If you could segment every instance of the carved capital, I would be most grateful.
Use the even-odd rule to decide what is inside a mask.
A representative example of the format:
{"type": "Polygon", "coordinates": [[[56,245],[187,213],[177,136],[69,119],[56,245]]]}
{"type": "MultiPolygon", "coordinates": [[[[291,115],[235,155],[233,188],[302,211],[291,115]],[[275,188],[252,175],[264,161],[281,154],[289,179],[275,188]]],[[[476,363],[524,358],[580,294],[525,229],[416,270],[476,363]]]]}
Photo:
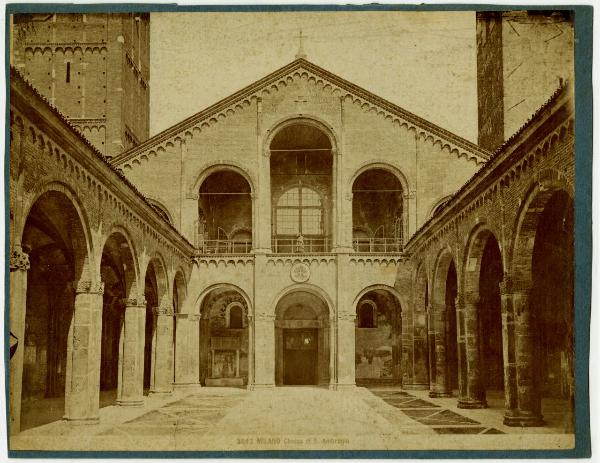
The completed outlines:
{"type": "Polygon", "coordinates": [[[356,319],[356,314],[353,312],[338,312],[338,313],[337,317],[339,321],[354,322],[356,319]]]}
{"type": "Polygon", "coordinates": [[[414,199],[416,196],[416,190],[409,190],[407,193],[403,194],[403,198],[406,199],[414,199]]]}
{"type": "Polygon", "coordinates": [[[80,280],[73,283],[73,287],[77,295],[78,294],[86,293],[89,294],[104,294],[104,282],[96,283],[89,280],[80,280]]]}
{"type": "Polygon", "coordinates": [[[196,323],[197,322],[201,319],[201,315],[199,314],[188,314],[187,318],[188,320],[188,321],[196,323]]]}
{"type": "Polygon", "coordinates": [[[274,314],[259,313],[255,313],[255,320],[258,322],[273,322],[276,318],[274,314]]]}
{"type": "Polygon", "coordinates": [[[17,270],[26,271],[30,268],[29,255],[23,251],[20,247],[11,250],[10,261],[10,272],[17,271],[17,270]]]}
{"type": "Polygon", "coordinates": [[[269,158],[270,158],[271,154],[270,148],[268,147],[266,147],[263,151],[263,156],[269,158]]]}
{"type": "Polygon", "coordinates": [[[168,306],[161,306],[157,307],[153,307],[152,310],[154,315],[159,316],[172,316],[174,315],[174,311],[172,307],[168,306]]]}
{"type": "Polygon", "coordinates": [[[353,193],[349,192],[345,194],[345,199],[348,201],[352,201],[353,199],[353,193]]]}
{"type": "Polygon", "coordinates": [[[516,295],[527,296],[530,294],[532,286],[532,282],[530,281],[515,280],[507,276],[505,276],[503,280],[500,282],[499,287],[501,295],[516,295]]]}
{"type": "Polygon", "coordinates": [[[121,304],[125,307],[146,307],[146,300],[142,298],[123,298],[125,299],[121,299],[121,304]]]}

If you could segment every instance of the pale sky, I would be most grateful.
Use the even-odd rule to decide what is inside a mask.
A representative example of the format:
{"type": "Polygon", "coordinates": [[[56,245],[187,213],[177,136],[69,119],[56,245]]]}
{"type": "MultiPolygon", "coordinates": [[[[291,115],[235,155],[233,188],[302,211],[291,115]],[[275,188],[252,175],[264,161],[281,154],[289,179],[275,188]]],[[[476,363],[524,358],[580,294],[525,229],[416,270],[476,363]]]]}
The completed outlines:
{"type": "Polygon", "coordinates": [[[150,130],[152,136],[294,60],[298,49],[298,35],[300,28],[305,36],[304,47],[308,60],[440,126],[472,141],[477,139],[477,114],[475,20],[475,12],[371,12],[197,13],[151,13],[151,113],[150,130]]]}

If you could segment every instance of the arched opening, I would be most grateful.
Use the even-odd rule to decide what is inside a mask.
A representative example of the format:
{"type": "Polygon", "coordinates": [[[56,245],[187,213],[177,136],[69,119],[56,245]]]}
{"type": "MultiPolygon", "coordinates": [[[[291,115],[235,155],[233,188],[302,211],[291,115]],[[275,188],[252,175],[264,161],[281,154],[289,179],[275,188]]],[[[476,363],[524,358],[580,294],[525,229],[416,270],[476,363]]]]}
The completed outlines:
{"type": "Polygon", "coordinates": [[[19,341],[23,346],[23,368],[22,373],[20,431],[60,419],[65,415],[65,394],[70,365],[67,354],[73,342],[72,332],[76,285],[82,278],[87,259],[87,246],[82,224],[74,205],[65,194],[55,191],[42,194],[32,207],[26,221],[21,243],[24,250],[29,253],[30,267],[27,273],[27,286],[24,339],[19,341]]]}
{"type": "Polygon", "coordinates": [[[433,385],[430,397],[445,397],[453,395],[458,388],[458,377],[459,373],[458,358],[456,302],[457,292],[457,276],[454,260],[449,252],[443,251],[438,261],[434,277],[432,303],[433,317],[433,327],[434,347],[436,354],[436,364],[431,368],[436,370],[436,381],[433,385]]]}
{"type": "Polygon", "coordinates": [[[115,232],[109,236],[103,248],[101,262],[101,277],[104,284],[102,323],[100,377],[100,407],[115,404],[123,360],[124,325],[125,321],[124,309],[128,298],[135,298],[135,279],[133,255],[128,242],[124,235],[119,232],[115,232]]]}
{"type": "Polygon", "coordinates": [[[241,387],[248,384],[248,307],[245,299],[240,292],[232,288],[226,287],[212,289],[204,298],[200,310],[200,382],[207,386],[234,386],[241,387]],[[232,313],[234,318],[232,327],[232,313]]]}
{"type": "Polygon", "coordinates": [[[357,303],[357,317],[358,321],[355,333],[355,372],[357,385],[368,385],[399,384],[401,380],[400,368],[401,358],[401,305],[396,296],[386,289],[374,289],[364,294],[357,303]]]}
{"type": "Polygon", "coordinates": [[[353,247],[358,252],[399,252],[402,248],[404,236],[404,223],[403,190],[399,179],[389,171],[379,168],[373,168],[363,172],[357,177],[352,186],[352,201],[353,247]]]}
{"type": "Polygon", "coordinates": [[[175,275],[173,286],[173,304],[174,316],[172,322],[172,328],[173,332],[172,341],[172,366],[173,364],[172,379],[174,383],[176,379],[176,364],[177,354],[176,350],[177,342],[177,317],[181,312],[185,298],[186,292],[186,286],[183,274],[180,270],[175,275]]]}
{"type": "Polygon", "coordinates": [[[326,302],[320,297],[308,291],[299,290],[289,293],[281,298],[276,307],[275,336],[276,361],[275,366],[275,377],[276,385],[329,385],[329,310],[326,302]]]}
{"type": "MultiPolygon", "coordinates": [[[[413,386],[417,388],[422,388],[427,389],[430,384],[430,368],[429,347],[430,339],[428,331],[429,303],[429,291],[426,271],[424,265],[421,265],[417,272],[415,288],[413,320],[413,386]]],[[[431,359],[434,363],[436,359],[431,359]]]]}
{"type": "Polygon", "coordinates": [[[272,219],[272,247],[275,252],[294,253],[329,251],[331,244],[330,237],[332,230],[331,200],[332,196],[332,164],[331,143],[327,135],[314,126],[307,123],[299,122],[282,128],[274,137],[270,145],[270,161],[272,206],[273,210],[272,219]]]}
{"type": "Polygon", "coordinates": [[[232,170],[220,170],[209,175],[202,183],[199,190],[197,236],[197,247],[201,253],[248,253],[252,248],[252,209],[251,188],[247,180],[240,174],[232,170]],[[240,229],[248,232],[243,234],[234,233],[240,229]]]}
{"type": "Polygon", "coordinates": [[[530,308],[530,324],[529,331],[532,338],[532,362],[534,390],[534,400],[548,425],[557,427],[569,432],[573,431],[574,371],[574,267],[573,244],[574,237],[573,220],[573,202],[569,194],[562,190],[548,189],[538,194],[528,208],[519,239],[521,246],[516,249],[515,259],[516,277],[524,280],[531,279],[530,308]]]}

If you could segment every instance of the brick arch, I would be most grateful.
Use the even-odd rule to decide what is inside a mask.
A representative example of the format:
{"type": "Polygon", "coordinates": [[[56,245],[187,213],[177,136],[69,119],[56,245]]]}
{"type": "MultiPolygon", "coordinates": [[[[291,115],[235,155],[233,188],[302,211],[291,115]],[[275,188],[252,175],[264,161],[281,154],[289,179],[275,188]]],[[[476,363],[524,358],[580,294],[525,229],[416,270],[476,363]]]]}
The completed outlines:
{"type": "Polygon", "coordinates": [[[397,167],[387,161],[378,159],[372,159],[361,164],[356,170],[347,185],[347,191],[351,191],[355,182],[360,175],[369,170],[378,169],[387,171],[396,177],[400,183],[405,194],[409,194],[410,184],[405,174],[397,167]]]}
{"type": "Polygon", "coordinates": [[[247,182],[250,188],[251,194],[255,194],[256,188],[255,190],[256,181],[249,168],[244,165],[233,160],[227,159],[229,160],[218,160],[206,164],[196,171],[198,172],[188,191],[188,195],[194,197],[197,195],[200,188],[206,179],[212,174],[223,171],[232,171],[242,176],[247,182]]]}
{"type": "Polygon", "coordinates": [[[338,151],[338,136],[337,136],[333,127],[324,120],[314,115],[303,115],[301,116],[294,116],[282,118],[276,122],[265,132],[266,138],[263,146],[264,146],[265,153],[269,154],[271,144],[275,136],[284,128],[294,125],[306,125],[311,126],[321,131],[329,138],[332,155],[338,151]]]}
{"type": "Polygon", "coordinates": [[[356,308],[362,297],[366,294],[372,291],[378,290],[387,291],[395,297],[400,305],[402,311],[407,307],[405,304],[404,297],[393,287],[388,285],[382,284],[376,284],[364,288],[360,291],[357,294],[353,301],[353,306],[356,308]]]}
{"type": "Polygon", "coordinates": [[[106,246],[112,236],[119,237],[127,244],[128,252],[126,252],[123,259],[125,264],[129,264],[125,270],[125,290],[127,298],[135,299],[143,297],[143,291],[139,293],[140,287],[140,270],[138,254],[130,233],[126,228],[120,225],[114,225],[109,232],[102,236],[102,240],[99,244],[98,248],[100,253],[97,264],[97,274],[100,275],[101,256],[106,246]]]}
{"type": "Polygon", "coordinates": [[[515,220],[514,233],[510,255],[510,275],[514,281],[525,282],[531,282],[533,278],[532,271],[532,259],[537,229],[538,221],[547,203],[554,194],[561,191],[567,194],[573,204],[574,198],[574,188],[560,173],[552,169],[548,169],[540,173],[537,181],[532,182],[515,220]]]}
{"type": "Polygon", "coordinates": [[[479,280],[483,253],[488,237],[493,237],[497,244],[500,252],[502,263],[502,267],[506,272],[505,257],[505,253],[500,242],[491,227],[484,223],[475,226],[471,231],[467,240],[462,266],[462,283],[461,287],[464,293],[479,293],[479,280]]]}
{"type": "Polygon", "coordinates": [[[173,295],[177,290],[179,299],[178,302],[177,307],[174,307],[175,312],[179,313],[181,308],[182,307],[187,296],[187,283],[185,273],[183,269],[180,266],[175,273],[172,284],[172,291],[173,295]]]}
{"type": "Polygon", "coordinates": [[[156,278],[158,303],[169,303],[168,297],[170,293],[169,289],[170,289],[169,281],[167,277],[166,266],[163,256],[157,251],[152,258],[148,262],[144,271],[139,274],[144,276],[152,269],[156,278]]]}
{"type": "Polygon", "coordinates": [[[14,235],[15,239],[14,245],[20,246],[28,217],[36,203],[45,195],[52,192],[56,192],[65,197],[74,210],[78,219],[80,230],[74,230],[82,235],[74,237],[81,243],[72,250],[75,252],[75,274],[78,275],[80,280],[87,280],[99,283],[95,276],[99,276],[99,272],[94,272],[94,249],[93,242],[90,231],[89,220],[85,209],[76,192],[68,184],[58,181],[50,181],[37,189],[23,208],[23,213],[16,224],[14,235]]]}
{"type": "Polygon", "coordinates": [[[431,293],[431,302],[441,308],[445,308],[446,284],[447,275],[451,265],[453,262],[456,270],[456,264],[454,256],[451,249],[448,247],[444,247],[438,254],[434,266],[431,293]]]}
{"type": "Polygon", "coordinates": [[[247,305],[249,315],[253,314],[253,305],[251,304],[251,300],[246,292],[239,286],[228,283],[217,283],[206,288],[202,291],[195,301],[194,306],[195,314],[200,314],[200,310],[204,301],[204,300],[209,293],[216,289],[227,289],[236,292],[241,295],[247,305]]]}

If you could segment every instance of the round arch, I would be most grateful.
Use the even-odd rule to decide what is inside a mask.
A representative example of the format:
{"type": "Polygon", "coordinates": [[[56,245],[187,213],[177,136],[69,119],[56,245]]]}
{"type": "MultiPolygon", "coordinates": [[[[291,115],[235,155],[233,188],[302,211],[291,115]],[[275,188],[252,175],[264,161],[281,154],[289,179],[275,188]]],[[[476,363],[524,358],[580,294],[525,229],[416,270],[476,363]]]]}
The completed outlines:
{"type": "Polygon", "coordinates": [[[200,309],[204,300],[208,294],[212,291],[216,289],[226,289],[238,292],[244,299],[247,305],[248,309],[248,313],[250,316],[253,312],[253,307],[250,299],[247,294],[243,289],[238,286],[228,283],[218,283],[208,287],[203,290],[197,298],[194,305],[196,311],[195,314],[200,314],[200,309]]]}
{"type": "Polygon", "coordinates": [[[509,264],[510,274],[515,281],[528,282],[532,280],[532,258],[538,221],[540,216],[539,211],[543,209],[553,195],[558,192],[565,192],[573,204],[574,198],[572,186],[559,180],[558,174],[553,171],[554,175],[546,180],[534,182],[530,187],[516,217],[509,264]]]}
{"type": "Polygon", "coordinates": [[[337,136],[332,126],[319,117],[312,115],[302,115],[282,118],[276,122],[265,132],[266,136],[264,148],[268,156],[270,153],[270,147],[274,138],[281,130],[293,125],[305,125],[313,127],[324,133],[329,139],[332,153],[338,152],[337,136]]]}
{"type": "MultiPolygon", "coordinates": [[[[93,241],[91,238],[89,220],[80,200],[75,191],[68,185],[59,181],[51,181],[39,188],[26,204],[23,209],[23,213],[16,225],[16,229],[14,235],[16,239],[15,246],[20,246],[27,221],[33,207],[44,194],[51,192],[56,192],[65,196],[74,209],[78,217],[85,241],[87,256],[87,270],[96,269],[99,267],[99,261],[96,266],[93,241]]],[[[95,275],[99,275],[99,272],[90,272],[89,278],[93,280],[95,275]]]]}
{"type": "MultiPolygon", "coordinates": [[[[434,264],[431,300],[434,304],[442,306],[445,302],[446,279],[451,263],[455,261],[454,256],[450,247],[445,247],[439,252],[434,264]]],[[[456,262],[455,264],[455,270],[456,268],[456,262]]]]}
{"type": "Polygon", "coordinates": [[[400,183],[405,194],[408,194],[410,190],[410,185],[407,178],[399,168],[383,160],[370,160],[360,165],[360,166],[354,173],[347,185],[347,191],[351,191],[355,182],[360,175],[369,170],[378,169],[386,171],[395,176],[400,183]]]}
{"type": "Polygon", "coordinates": [[[146,267],[143,272],[143,275],[146,276],[149,270],[152,268],[155,274],[158,293],[157,295],[159,304],[168,298],[170,288],[169,281],[167,274],[165,261],[163,257],[159,252],[155,252],[152,258],[146,263],[146,267]]]}
{"type": "Polygon", "coordinates": [[[255,180],[252,174],[248,168],[242,164],[231,160],[220,160],[206,164],[199,169],[196,178],[191,184],[187,194],[190,196],[195,197],[206,179],[212,174],[224,171],[230,171],[238,174],[244,178],[250,187],[251,195],[255,194],[255,180]]]}
{"type": "Polygon", "coordinates": [[[131,281],[126,281],[127,297],[135,297],[142,296],[142,294],[136,294],[136,292],[140,287],[140,270],[138,256],[134,243],[128,230],[123,225],[113,225],[108,233],[105,234],[99,244],[98,248],[100,255],[96,262],[97,270],[97,274],[100,275],[101,257],[108,242],[114,235],[121,236],[127,245],[128,247],[132,262],[133,272],[130,270],[126,272],[126,277],[128,276],[131,281]]]}
{"type": "Polygon", "coordinates": [[[382,284],[376,284],[364,288],[360,291],[357,294],[353,301],[353,307],[356,307],[362,297],[369,292],[379,290],[387,291],[394,295],[400,304],[401,310],[405,310],[402,308],[406,306],[404,302],[404,299],[397,290],[393,287],[388,285],[382,284]]]}
{"type": "Polygon", "coordinates": [[[275,309],[279,303],[284,297],[293,292],[302,291],[310,293],[317,297],[321,298],[326,304],[329,312],[330,317],[334,313],[333,310],[334,305],[332,300],[328,293],[321,288],[315,285],[307,283],[302,283],[298,284],[293,284],[283,289],[274,299],[271,305],[273,308],[275,314],[275,309]]]}
{"type": "Polygon", "coordinates": [[[481,267],[482,255],[488,238],[493,237],[497,244],[500,252],[502,267],[505,270],[505,255],[500,242],[490,226],[487,223],[483,222],[474,226],[468,237],[460,273],[462,282],[461,288],[466,292],[479,292],[479,278],[481,267]]]}

